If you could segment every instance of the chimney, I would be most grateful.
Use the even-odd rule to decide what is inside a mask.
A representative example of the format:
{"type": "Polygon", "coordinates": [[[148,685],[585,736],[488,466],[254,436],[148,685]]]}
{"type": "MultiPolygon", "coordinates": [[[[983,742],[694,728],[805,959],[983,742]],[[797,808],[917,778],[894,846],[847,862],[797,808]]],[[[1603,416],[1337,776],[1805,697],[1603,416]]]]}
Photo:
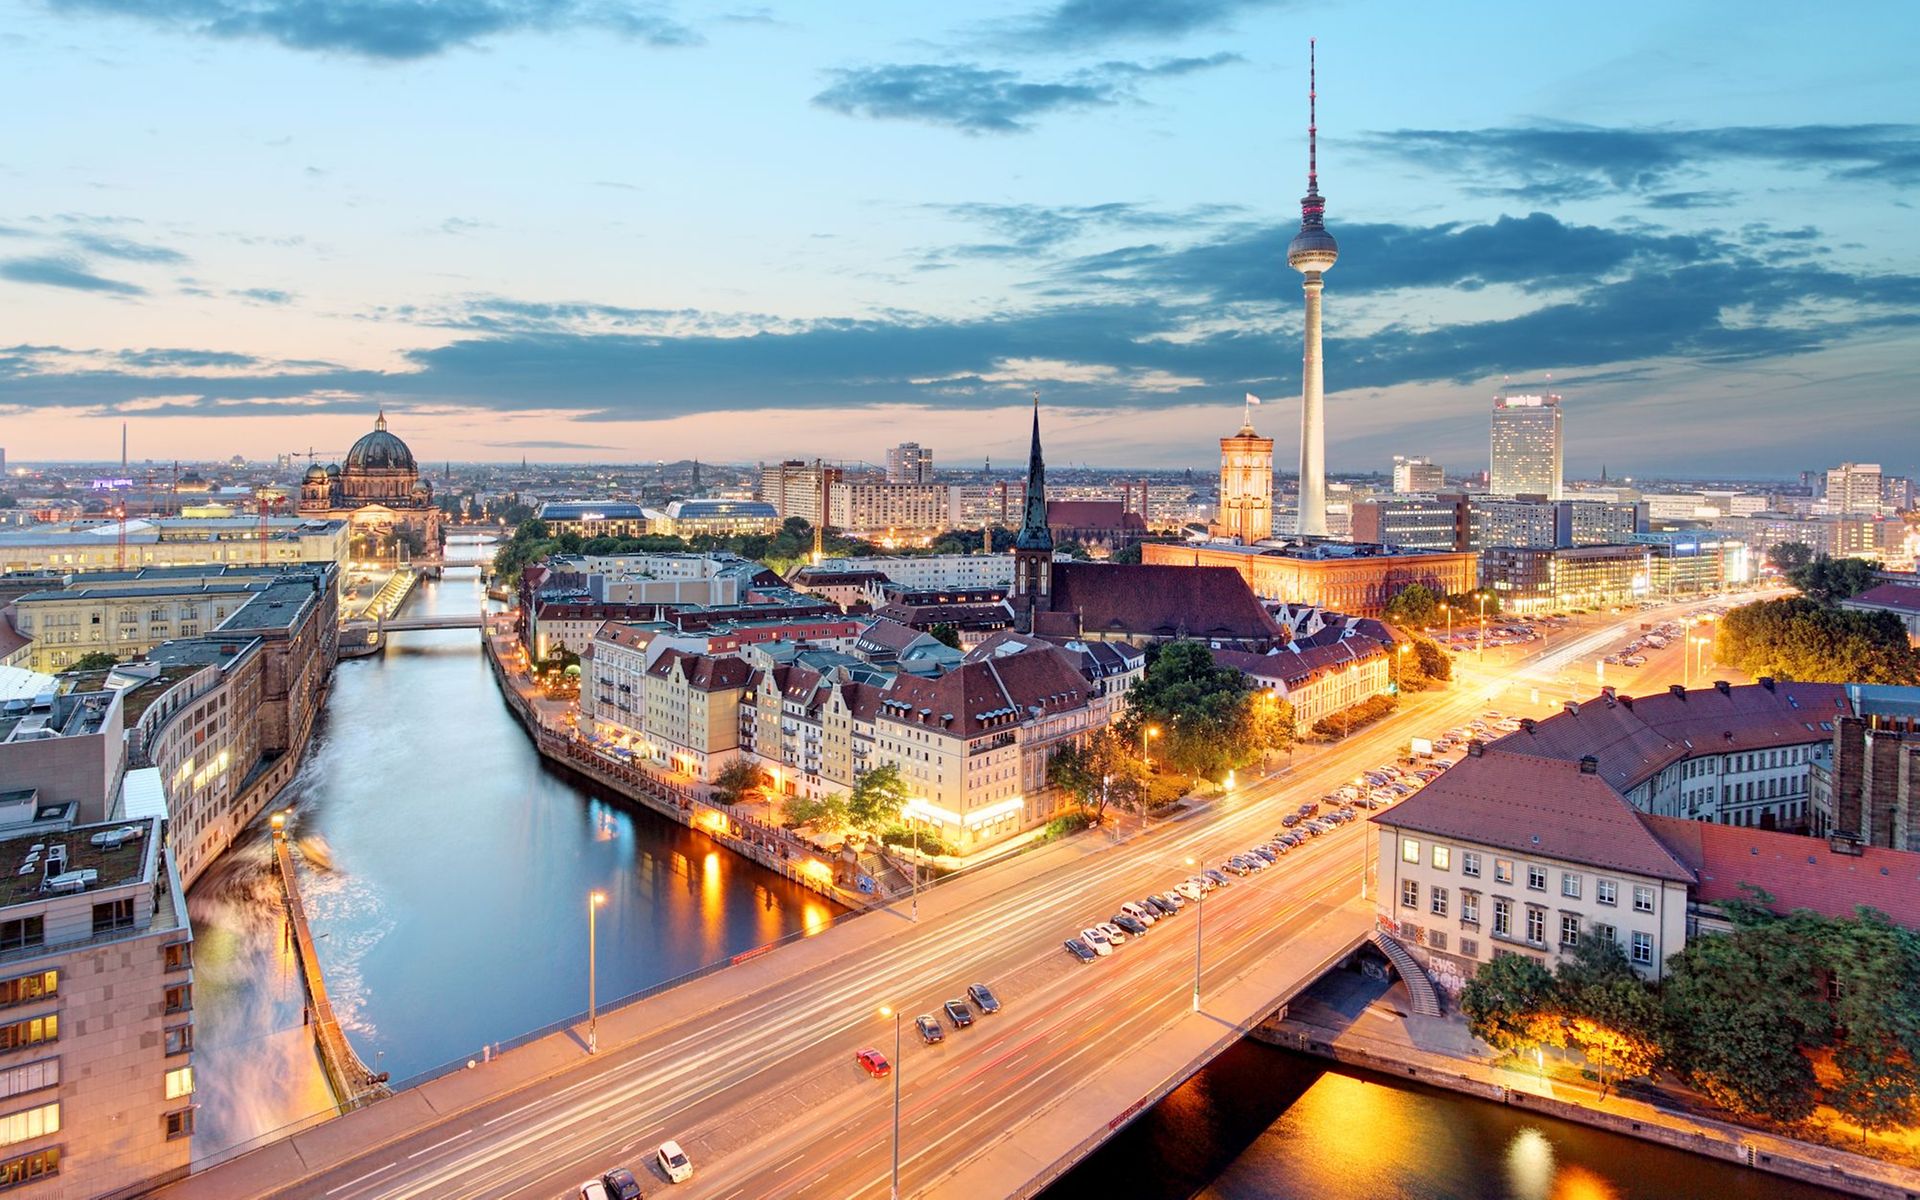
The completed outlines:
{"type": "Polygon", "coordinates": [[[1598,775],[1598,761],[1595,755],[1585,755],[1579,761],[1579,773],[1586,775],[1598,775]]]}
{"type": "Polygon", "coordinates": [[[1580,708],[1580,702],[1573,700],[1568,700],[1564,702],[1564,708],[1567,713],[1571,715],[1578,715],[1580,708]]]}
{"type": "Polygon", "coordinates": [[[1476,738],[1468,740],[1467,747],[1467,756],[1475,758],[1483,757],[1484,745],[1481,740],[1476,738]]]}
{"type": "Polygon", "coordinates": [[[1520,723],[1521,729],[1530,736],[1534,731],[1537,722],[1532,718],[1521,718],[1520,723]]]}
{"type": "Polygon", "coordinates": [[[1715,690],[1723,696],[1730,696],[1730,682],[1726,680],[1716,680],[1714,683],[1715,690]]]}
{"type": "Polygon", "coordinates": [[[1775,691],[1775,679],[1771,676],[1761,676],[1758,680],[1759,685],[1769,692],[1775,691]]]}
{"type": "Polygon", "coordinates": [[[1634,703],[1634,699],[1631,695],[1623,694],[1616,694],[1616,698],[1619,704],[1631,711],[1634,703]]]}
{"type": "Polygon", "coordinates": [[[1670,693],[1684,702],[1687,697],[1687,690],[1683,684],[1670,684],[1669,689],[1670,693]]]}

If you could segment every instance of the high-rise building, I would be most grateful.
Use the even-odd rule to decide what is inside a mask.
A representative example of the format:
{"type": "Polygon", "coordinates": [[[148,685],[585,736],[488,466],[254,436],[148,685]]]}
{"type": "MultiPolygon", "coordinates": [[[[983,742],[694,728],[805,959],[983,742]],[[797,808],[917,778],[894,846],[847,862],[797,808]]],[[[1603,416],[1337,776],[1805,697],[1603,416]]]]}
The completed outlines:
{"type": "Polygon", "coordinates": [[[1394,459],[1393,476],[1393,491],[1400,494],[1437,492],[1445,488],[1445,475],[1443,467],[1426,457],[1410,457],[1396,455],[1394,459]]]}
{"type": "Polygon", "coordinates": [[[1563,493],[1563,438],[1560,406],[1562,397],[1549,393],[1505,393],[1494,398],[1491,429],[1489,492],[1499,495],[1539,495],[1558,500],[1563,493]]]}
{"type": "Polygon", "coordinates": [[[843,531],[863,533],[915,533],[935,532],[948,528],[948,493],[946,487],[930,484],[841,480],[829,485],[829,526],[843,531]]]}
{"type": "Polygon", "coordinates": [[[1877,464],[1858,464],[1848,462],[1827,471],[1825,478],[1825,494],[1826,512],[1835,515],[1878,515],[1883,500],[1881,467],[1877,464]]]}
{"type": "Polygon", "coordinates": [[[1468,501],[1465,495],[1453,493],[1428,496],[1379,497],[1357,502],[1353,506],[1351,521],[1352,540],[1357,543],[1378,544],[1413,549],[1448,551],[1469,550],[1471,539],[1471,521],[1468,501]]]}
{"type": "Polygon", "coordinates": [[[1326,512],[1324,386],[1322,355],[1321,298],[1324,272],[1333,266],[1339,256],[1336,241],[1323,225],[1325,203],[1317,188],[1317,69],[1315,43],[1310,40],[1310,74],[1309,165],[1307,194],[1301,200],[1302,216],[1300,230],[1288,245],[1287,265],[1303,274],[1305,315],[1298,514],[1295,528],[1299,534],[1325,536],[1328,530],[1326,512]]]}
{"type": "Polygon", "coordinates": [[[828,488],[843,477],[841,468],[824,466],[817,461],[788,460],[778,464],[762,467],[758,499],[773,505],[781,520],[798,517],[818,526],[825,515],[828,488]]]}
{"type": "Polygon", "coordinates": [[[893,484],[929,484],[933,482],[933,457],[931,449],[922,447],[916,442],[906,442],[889,449],[887,453],[887,482],[893,484]]]}
{"type": "Polygon", "coordinates": [[[1234,538],[1247,545],[1271,537],[1273,511],[1273,439],[1258,435],[1251,424],[1251,406],[1245,409],[1242,426],[1236,434],[1220,439],[1221,465],[1217,530],[1220,535],[1234,538]]]}

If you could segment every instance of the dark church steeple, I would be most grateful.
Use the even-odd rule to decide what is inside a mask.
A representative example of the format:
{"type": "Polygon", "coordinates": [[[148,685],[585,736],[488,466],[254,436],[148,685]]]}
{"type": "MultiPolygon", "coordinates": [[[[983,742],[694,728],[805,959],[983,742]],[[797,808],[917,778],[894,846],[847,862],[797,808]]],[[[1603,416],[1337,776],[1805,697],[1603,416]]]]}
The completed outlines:
{"type": "Polygon", "coordinates": [[[1036,391],[1034,401],[1031,446],[1022,525],[1015,538],[1014,549],[1015,568],[1014,605],[1017,623],[1024,630],[1031,631],[1033,612],[1048,610],[1052,590],[1053,540],[1049,526],[1045,488],[1045,471],[1038,421],[1038,396],[1036,391]]]}

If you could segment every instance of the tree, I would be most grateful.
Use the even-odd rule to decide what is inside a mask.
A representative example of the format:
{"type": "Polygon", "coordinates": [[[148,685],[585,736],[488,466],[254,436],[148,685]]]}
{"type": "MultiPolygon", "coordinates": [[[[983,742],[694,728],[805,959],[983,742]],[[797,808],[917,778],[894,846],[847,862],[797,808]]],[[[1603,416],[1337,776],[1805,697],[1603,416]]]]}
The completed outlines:
{"type": "Polygon", "coordinates": [[[849,828],[850,823],[846,796],[841,793],[823,797],[789,796],[782,801],[783,824],[789,828],[805,825],[810,826],[824,838],[849,828]]]}
{"type": "Polygon", "coordinates": [[[1230,770],[1251,760],[1258,751],[1250,742],[1244,713],[1252,687],[1239,670],[1216,663],[1205,644],[1183,639],[1162,645],[1139,683],[1129,695],[1130,710],[1127,727],[1130,737],[1137,738],[1144,727],[1159,729],[1158,756],[1180,772],[1219,780],[1230,770]]]}
{"type": "Polygon", "coordinates": [[[65,670],[69,672],[84,672],[108,670],[117,665],[120,661],[114,654],[102,651],[92,651],[81,656],[65,670]]]}
{"type": "Polygon", "coordinates": [[[1813,548],[1804,542],[1788,541],[1773,545],[1767,552],[1767,561],[1783,572],[1789,572],[1807,565],[1814,559],[1813,548]]]}
{"type": "Polygon", "coordinates": [[[1463,620],[1477,620],[1481,614],[1483,603],[1485,615],[1490,618],[1499,616],[1503,612],[1499,593],[1484,589],[1446,596],[1446,602],[1453,610],[1457,617],[1463,620]]]}
{"type": "Polygon", "coordinates": [[[714,799],[720,803],[737,804],[751,799],[768,787],[771,781],[764,769],[755,761],[745,758],[736,758],[723,767],[714,780],[714,799]]]}
{"type": "Polygon", "coordinates": [[[1899,621],[1893,614],[1852,612],[1825,605],[1806,596],[1757,602],[1735,608],[1719,623],[1715,648],[1716,658],[1750,675],[1814,682],[1920,683],[1920,653],[1911,646],[1899,621]]]}
{"type": "Polygon", "coordinates": [[[1417,670],[1429,680],[1448,681],[1452,676],[1452,658],[1434,639],[1417,634],[1410,636],[1417,670]]]}
{"type": "Polygon", "coordinates": [[[934,625],[929,631],[929,635],[942,644],[957,650],[961,648],[960,636],[957,627],[951,623],[941,622],[934,625]]]}
{"type": "Polygon", "coordinates": [[[848,795],[845,803],[847,820],[855,828],[869,832],[877,831],[896,822],[908,796],[908,789],[896,765],[888,764],[871,769],[857,777],[853,789],[848,795]]]}
{"type": "Polygon", "coordinates": [[[1554,1004],[1559,1011],[1568,1043],[1581,1052],[1601,1084],[1601,1099],[1616,1081],[1649,1075],[1660,1058],[1660,1004],[1633,969],[1617,941],[1589,934],[1578,942],[1574,954],[1562,962],[1555,974],[1554,1004]]]}
{"type": "Polygon", "coordinates": [[[1384,610],[1384,617],[1389,621],[1418,628],[1432,625],[1440,616],[1441,596],[1433,590],[1420,583],[1413,583],[1406,586],[1388,600],[1384,610]]]}
{"type": "Polygon", "coordinates": [[[1249,695],[1243,709],[1243,719],[1246,723],[1245,740],[1263,756],[1268,753],[1290,751],[1296,739],[1296,715],[1292,705],[1272,692],[1261,689],[1249,695]]]}
{"type": "Polygon", "coordinates": [[[1499,1051],[1513,1051],[1540,1045],[1550,1033],[1541,1020],[1553,996],[1554,979],[1547,969],[1531,956],[1506,953],[1479,967],[1460,995],[1460,1007],[1468,1019],[1470,1032],[1499,1051]]]}
{"type": "Polygon", "coordinates": [[[1113,564],[1141,564],[1143,557],[1141,542],[1131,542],[1114,551],[1109,560],[1113,564]]]}
{"type": "Polygon", "coordinates": [[[1138,755],[1114,729],[1106,727],[1092,732],[1081,743],[1071,744],[1056,752],[1048,764],[1048,782],[1074,799],[1077,804],[1099,818],[1110,803],[1126,808],[1140,808],[1147,796],[1145,768],[1138,755]]]}
{"type": "Polygon", "coordinates": [[[1877,574],[1883,568],[1880,562],[1854,558],[1835,558],[1822,553],[1806,563],[1787,572],[1788,580],[1810,599],[1827,606],[1859,594],[1878,583],[1877,574]]]}

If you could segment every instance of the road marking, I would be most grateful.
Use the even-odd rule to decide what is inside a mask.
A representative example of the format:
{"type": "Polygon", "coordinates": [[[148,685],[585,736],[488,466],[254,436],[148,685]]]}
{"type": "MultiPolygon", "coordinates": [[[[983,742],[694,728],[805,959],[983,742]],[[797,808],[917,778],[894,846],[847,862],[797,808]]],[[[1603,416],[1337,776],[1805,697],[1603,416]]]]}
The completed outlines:
{"type": "Polygon", "coordinates": [[[547,1103],[546,1099],[524,1105],[509,1112],[491,1119],[483,1123],[486,1126],[491,1126],[524,1112],[547,1103]]]}
{"type": "Polygon", "coordinates": [[[327,1191],[325,1195],[332,1195],[349,1189],[389,1170],[393,1169],[399,1165],[398,1161],[395,1161],[327,1191]]]}
{"type": "Polygon", "coordinates": [[[406,1157],[410,1159],[417,1158],[460,1140],[470,1134],[473,1130],[469,1129],[460,1133],[410,1154],[406,1157]]]}

